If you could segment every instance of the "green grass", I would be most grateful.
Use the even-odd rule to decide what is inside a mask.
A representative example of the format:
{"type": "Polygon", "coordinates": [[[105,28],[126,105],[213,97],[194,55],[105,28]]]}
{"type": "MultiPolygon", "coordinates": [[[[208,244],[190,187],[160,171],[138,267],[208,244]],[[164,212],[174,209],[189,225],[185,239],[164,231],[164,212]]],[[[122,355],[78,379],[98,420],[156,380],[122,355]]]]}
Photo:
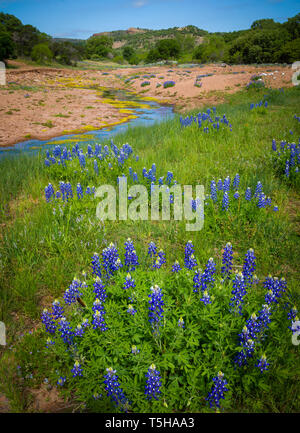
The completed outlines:
{"type": "MultiPolygon", "coordinates": [[[[241,174],[241,192],[248,186],[255,188],[257,181],[261,180],[265,192],[279,208],[279,212],[275,213],[244,208],[239,214],[237,210],[225,215],[220,210],[207,215],[203,230],[196,232],[186,232],[184,222],[105,222],[105,230],[94,217],[95,206],[87,201],[81,206],[76,202],[66,207],[62,216],[52,214],[53,205],[45,203],[44,188],[50,181],[58,188],[58,180],[69,180],[72,184],[75,195],[76,183],[83,180],[69,168],[64,173],[59,170],[46,170],[43,163],[44,155],[5,158],[0,163],[0,320],[6,323],[8,335],[8,346],[13,344],[18,352],[17,337],[26,330],[39,326],[39,318],[42,308],[64,292],[73,278],[89,266],[93,251],[101,251],[106,241],[123,244],[128,236],[132,238],[139,254],[144,255],[149,241],[156,241],[166,252],[168,267],[183,255],[185,243],[191,238],[195,246],[195,254],[202,267],[212,255],[220,268],[220,252],[227,242],[231,242],[235,253],[235,263],[242,265],[245,252],[250,248],[254,248],[257,259],[257,275],[261,280],[269,274],[286,278],[290,294],[299,301],[299,259],[300,255],[299,232],[299,214],[300,190],[276,175],[271,158],[271,143],[273,138],[279,141],[283,139],[291,141],[290,130],[294,131],[293,140],[300,136],[300,126],[293,117],[299,108],[300,88],[296,87],[283,92],[274,91],[268,96],[269,106],[267,110],[250,110],[250,103],[259,101],[267,91],[240,92],[226,98],[226,103],[217,106],[217,114],[226,116],[232,124],[233,132],[226,129],[208,134],[201,132],[196,125],[181,129],[178,115],[172,120],[146,128],[141,127],[129,128],[127,132],[114,138],[115,144],[129,143],[139,158],[139,162],[129,161],[123,170],[127,174],[129,165],[141,176],[142,167],[149,169],[155,161],[158,176],[165,176],[168,170],[172,171],[176,180],[182,184],[203,184],[207,192],[211,180],[241,174]]],[[[2,390],[11,400],[11,407],[17,411],[28,410],[27,389],[17,380],[14,368],[15,357],[8,349],[2,350],[3,360],[0,372],[2,390]]],[[[85,181],[90,186],[110,182],[116,183],[116,176],[119,171],[114,167],[112,171],[102,170],[98,179],[91,173],[85,181]]],[[[261,410],[289,411],[280,395],[280,388],[261,410]]],[[[244,402],[240,402],[240,410],[249,411],[259,410],[254,398],[249,397],[244,402]]],[[[47,365],[39,358],[40,366],[39,379],[47,370],[47,365]]],[[[299,384],[293,384],[295,394],[299,389],[299,384]]],[[[281,384],[283,390],[291,378],[281,384]]]]}

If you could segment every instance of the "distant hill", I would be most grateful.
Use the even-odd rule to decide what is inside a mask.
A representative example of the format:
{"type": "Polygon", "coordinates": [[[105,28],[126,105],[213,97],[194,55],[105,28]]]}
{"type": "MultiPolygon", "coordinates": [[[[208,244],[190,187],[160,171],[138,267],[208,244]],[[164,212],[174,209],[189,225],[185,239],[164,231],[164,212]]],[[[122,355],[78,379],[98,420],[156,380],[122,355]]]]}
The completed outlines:
{"type": "Polygon", "coordinates": [[[126,46],[130,46],[135,49],[142,50],[148,50],[154,47],[158,40],[166,38],[175,38],[180,39],[189,36],[194,37],[196,44],[202,43],[202,37],[210,33],[193,25],[189,25],[184,27],[176,27],[158,30],[144,29],[136,28],[132,27],[126,30],[120,30],[108,32],[101,32],[93,34],[92,36],[99,36],[103,35],[111,37],[114,42],[113,47],[115,49],[126,46]]]}

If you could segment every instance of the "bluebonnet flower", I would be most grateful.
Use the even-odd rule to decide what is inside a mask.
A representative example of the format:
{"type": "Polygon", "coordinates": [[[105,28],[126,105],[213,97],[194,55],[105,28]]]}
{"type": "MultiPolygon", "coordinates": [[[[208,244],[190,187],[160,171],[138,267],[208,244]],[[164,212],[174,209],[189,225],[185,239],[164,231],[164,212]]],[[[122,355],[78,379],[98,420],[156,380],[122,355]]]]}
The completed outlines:
{"type": "Polygon", "coordinates": [[[220,409],[220,400],[225,398],[224,393],[229,389],[225,386],[229,384],[228,383],[226,379],[224,379],[224,374],[220,371],[219,371],[217,376],[213,378],[214,385],[212,387],[210,392],[206,398],[206,399],[209,403],[211,409],[215,406],[220,409]]]}
{"type": "Polygon", "coordinates": [[[269,305],[268,304],[264,304],[261,309],[258,313],[258,317],[257,318],[259,326],[259,331],[263,333],[266,327],[267,329],[271,321],[271,317],[270,319],[271,313],[271,309],[269,305]]]}
{"type": "Polygon", "coordinates": [[[161,323],[164,311],[163,309],[164,303],[163,298],[162,300],[163,295],[162,290],[158,287],[160,286],[154,285],[156,286],[150,288],[151,292],[149,296],[149,321],[153,328],[154,332],[158,332],[159,327],[161,323]]]}
{"type": "Polygon", "coordinates": [[[197,267],[197,262],[194,256],[194,246],[191,240],[187,242],[185,246],[185,256],[184,260],[185,266],[187,269],[193,269],[196,265],[197,267]]]}
{"type": "Polygon", "coordinates": [[[226,211],[228,211],[229,205],[229,197],[227,192],[224,192],[223,198],[222,201],[222,209],[226,211]]]}
{"type": "Polygon", "coordinates": [[[224,181],[223,186],[223,191],[225,192],[229,192],[230,190],[230,178],[231,177],[227,176],[224,181]]]}
{"type": "Polygon", "coordinates": [[[102,303],[97,297],[93,303],[93,305],[92,309],[94,313],[97,311],[103,311],[103,307],[104,308],[102,303]]]}
{"type": "Polygon", "coordinates": [[[137,349],[137,346],[133,345],[131,349],[131,353],[136,355],[136,353],[137,355],[140,351],[141,350],[137,349]]]}
{"type": "Polygon", "coordinates": [[[61,337],[65,343],[70,344],[74,343],[73,342],[73,332],[69,322],[67,321],[65,317],[62,317],[59,321],[58,323],[59,325],[58,329],[61,334],[61,337]]]}
{"type": "Polygon", "coordinates": [[[236,190],[233,196],[235,199],[238,199],[240,196],[239,192],[237,191],[236,190]]]}
{"type": "Polygon", "coordinates": [[[69,183],[65,183],[65,191],[66,197],[65,195],[67,202],[69,198],[73,198],[73,193],[71,184],[68,182],[69,183]]]}
{"type": "Polygon", "coordinates": [[[65,376],[63,377],[61,376],[57,381],[57,385],[59,386],[63,386],[66,381],[66,377],[65,376]]]}
{"type": "Polygon", "coordinates": [[[223,189],[223,184],[222,179],[219,179],[217,184],[217,188],[219,191],[223,189]]]}
{"type": "Polygon", "coordinates": [[[261,323],[255,313],[254,312],[246,322],[246,325],[249,333],[249,337],[252,339],[256,340],[258,336],[258,335],[261,331],[261,323]]]}
{"type": "Polygon", "coordinates": [[[94,289],[93,291],[98,299],[102,302],[104,302],[107,296],[105,286],[102,282],[102,280],[97,276],[93,284],[94,289]]]}
{"type": "Polygon", "coordinates": [[[249,201],[250,201],[252,197],[251,189],[249,186],[246,190],[245,195],[245,199],[249,201]]]}
{"type": "Polygon", "coordinates": [[[161,265],[166,263],[166,260],[165,253],[161,248],[158,253],[158,256],[160,260],[161,264],[161,265]]]}
{"type": "Polygon", "coordinates": [[[237,190],[239,186],[240,182],[240,178],[239,174],[236,174],[233,181],[233,188],[237,190]]]}
{"type": "Polygon", "coordinates": [[[77,184],[76,192],[77,190],[77,195],[78,199],[84,198],[83,197],[83,191],[82,187],[80,183],[77,184]]]}
{"type": "Polygon", "coordinates": [[[105,313],[104,308],[101,304],[101,312],[99,309],[94,312],[92,324],[93,324],[93,329],[101,328],[99,329],[103,332],[107,330],[108,329],[104,319],[104,315],[105,313]]]}
{"type": "Polygon", "coordinates": [[[253,275],[255,271],[256,265],[256,261],[255,263],[256,258],[254,254],[254,250],[253,249],[249,249],[246,254],[244,263],[243,268],[243,275],[245,279],[245,282],[248,287],[251,287],[253,283],[253,275]]]}
{"type": "Polygon", "coordinates": [[[166,182],[170,187],[171,182],[173,178],[173,173],[169,171],[167,173],[166,182]]]}
{"type": "Polygon", "coordinates": [[[41,318],[42,322],[45,326],[47,332],[51,333],[49,334],[54,334],[56,329],[56,325],[54,321],[50,312],[45,308],[42,313],[41,318]]]}
{"type": "Polygon", "coordinates": [[[82,327],[85,328],[89,326],[90,326],[89,321],[87,318],[85,318],[82,323],[82,327]]]}
{"type": "Polygon", "coordinates": [[[187,260],[185,260],[185,266],[186,268],[191,270],[192,269],[197,266],[197,261],[194,255],[195,254],[193,254],[189,256],[187,260]]]}
{"type": "Polygon", "coordinates": [[[268,368],[266,368],[270,365],[267,361],[265,353],[264,356],[263,354],[259,360],[258,358],[256,365],[255,363],[255,367],[259,368],[261,373],[268,370],[268,368]]]}
{"type": "Polygon", "coordinates": [[[183,319],[181,316],[178,321],[178,326],[183,329],[185,328],[185,324],[183,319]]]}
{"type": "Polygon", "coordinates": [[[50,339],[52,338],[47,338],[46,343],[46,348],[47,348],[49,349],[51,345],[54,345],[55,343],[55,341],[53,340],[50,339]]]}
{"type": "Polygon", "coordinates": [[[73,377],[82,376],[82,371],[83,371],[79,362],[77,360],[74,364],[74,366],[71,371],[73,373],[73,377]]]}
{"type": "Polygon", "coordinates": [[[247,292],[246,291],[246,286],[243,274],[240,271],[235,277],[234,281],[233,282],[233,289],[231,293],[234,295],[231,299],[230,305],[231,309],[231,311],[238,312],[241,316],[242,314],[242,305],[244,302],[244,298],[247,292]]]}
{"type": "Polygon", "coordinates": [[[82,286],[82,283],[76,278],[74,278],[71,284],[67,290],[65,292],[63,296],[66,304],[70,305],[72,303],[76,302],[76,299],[81,296],[82,296],[82,292],[79,290],[82,286]]]}
{"type": "Polygon", "coordinates": [[[95,252],[92,258],[92,271],[93,275],[95,275],[100,278],[101,278],[101,266],[99,257],[100,256],[96,253],[95,252]]]}
{"type": "Polygon", "coordinates": [[[267,204],[267,199],[264,193],[260,193],[259,196],[257,206],[260,208],[265,208],[267,204]]]}
{"type": "Polygon", "coordinates": [[[211,198],[215,203],[217,200],[217,193],[216,184],[214,180],[212,180],[210,185],[211,193],[211,198]]]}
{"type": "Polygon", "coordinates": [[[276,141],[274,138],[272,141],[272,149],[273,151],[277,151],[276,141]]]}
{"type": "Polygon", "coordinates": [[[259,197],[259,195],[263,192],[262,188],[263,188],[261,183],[259,180],[258,183],[257,183],[254,195],[254,197],[259,197]]]}
{"type": "Polygon", "coordinates": [[[134,271],[139,264],[138,259],[133,243],[129,237],[125,243],[125,266],[128,266],[128,270],[130,271],[134,271]]]}
{"type": "Polygon", "coordinates": [[[181,270],[181,267],[178,261],[176,260],[172,267],[172,272],[177,273],[181,270]]]}
{"type": "Polygon", "coordinates": [[[193,291],[194,293],[198,293],[200,291],[198,290],[201,286],[201,283],[200,278],[201,280],[202,271],[201,269],[197,269],[195,272],[193,279],[193,287],[194,287],[193,291]]]}
{"type": "Polygon", "coordinates": [[[222,259],[222,264],[223,266],[221,268],[222,275],[224,279],[230,279],[231,271],[232,271],[233,251],[231,243],[227,243],[224,249],[222,259]]]}
{"type": "Polygon", "coordinates": [[[99,175],[99,169],[97,160],[94,160],[94,172],[97,174],[95,175],[99,175]]]}
{"type": "Polygon", "coordinates": [[[138,311],[130,304],[129,303],[127,311],[129,314],[133,315],[138,311]]]}
{"type": "Polygon", "coordinates": [[[159,397],[161,393],[160,388],[162,384],[161,379],[160,373],[156,368],[155,364],[151,364],[146,374],[146,382],[145,391],[146,399],[150,400],[151,401],[153,399],[158,400],[159,397]]]}
{"type": "Polygon", "coordinates": [[[296,318],[298,311],[295,305],[292,309],[291,308],[287,316],[290,321],[294,321],[295,317],[296,318]]]}
{"type": "Polygon", "coordinates": [[[277,298],[274,292],[270,289],[270,291],[269,289],[265,296],[265,302],[268,304],[275,303],[279,302],[277,300],[277,298]]]}
{"type": "Polygon", "coordinates": [[[214,277],[214,275],[216,271],[216,266],[214,262],[213,258],[210,258],[207,263],[203,273],[202,273],[200,281],[201,283],[201,290],[204,291],[208,289],[210,287],[212,287],[215,280],[214,277]]]}
{"type": "Polygon", "coordinates": [[[122,389],[120,386],[119,379],[117,375],[116,376],[116,371],[111,368],[106,368],[106,372],[107,372],[104,376],[105,391],[106,391],[108,396],[111,397],[111,398],[115,405],[120,407],[121,409],[125,409],[125,406],[128,402],[122,389]]]}
{"type": "Polygon", "coordinates": [[[274,206],[273,209],[274,212],[277,212],[279,210],[278,207],[279,206],[274,206]]]}
{"type": "Polygon", "coordinates": [[[108,277],[122,267],[122,264],[119,258],[119,254],[117,249],[112,242],[109,246],[102,251],[103,265],[108,277]]]}
{"type": "Polygon", "coordinates": [[[84,334],[84,329],[81,324],[78,324],[76,328],[75,327],[75,331],[74,335],[77,336],[82,337],[84,334]]]}
{"type": "Polygon", "coordinates": [[[131,277],[132,276],[128,273],[126,277],[125,282],[123,286],[123,289],[135,288],[136,287],[135,280],[131,277]]]}
{"type": "Polygon", "coordinates": [[[52,304],[52,314],[54,318],[54,319],[58,319],[62,317],[64,312],[64,310],[60,303],[56,298],[52,304]]]}
{"type": "Polygon", "coordinates": [[[201,300],[204,304],[205,305],[211,304],[212,303],[211,298],[208,292],[208,291],[205,290],[203,293],[202,298],[200,298],[200,302],[201,300]]]}
{"type": "Polygon", "coordinates": [[[269,304],[273,302],[277,304],[279,299],[286,290],[286,281],[283,277],[280,281],[277,277],[272,278],[271,276],[268,276],[265,280],[263,284],[266,289],[268,289],[268,293],[266,294],[265,299],[266,303],[269,304]]]}
{"type": "Polygon", "coordinates": [[[45,188],[45,197],[47,202],[49,202],[50,201],[52,196],[55,196],[55,194],[53,186],[50,182],[45,188]]]}

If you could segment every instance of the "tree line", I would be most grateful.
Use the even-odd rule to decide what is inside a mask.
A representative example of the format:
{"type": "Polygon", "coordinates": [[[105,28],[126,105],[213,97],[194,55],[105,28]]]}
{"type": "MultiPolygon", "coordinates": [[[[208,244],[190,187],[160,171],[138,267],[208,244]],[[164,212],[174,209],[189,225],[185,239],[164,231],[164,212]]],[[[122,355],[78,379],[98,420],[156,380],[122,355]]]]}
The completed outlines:
{"type": "Polygon", "coordinates": [[[133,64],[146,63],[153,63],[165,60],[176,60],[180,62],[187,62],[196,61],[201,63],[212,62],[225,62],[230,64],[269,63],[291,63],[300,59],[300,13],[283,23],[276,22],[272,19],[263,19],[254,21],[250,29],[238,31],[209,33],[194,26],[188,26],[182,29],[174,28],[163,30],[146,30],[142,33],[129,34],[124,31],[116,31],[109,34],[95,35],[86,40],[62,40],[53,38],[30,25],[23,25],[21,21],[14,16],[0,12],[0,60],[19,57],[30,58],[39,63],[48,63],[54,60],[59,63],[70,65],[76,65],[77,60],[84,59],[98,60],[110,59],[116,62],[133,64]],[[113,45],[116,40],[123,41],[124,46],[114,49],[113,45]]]}

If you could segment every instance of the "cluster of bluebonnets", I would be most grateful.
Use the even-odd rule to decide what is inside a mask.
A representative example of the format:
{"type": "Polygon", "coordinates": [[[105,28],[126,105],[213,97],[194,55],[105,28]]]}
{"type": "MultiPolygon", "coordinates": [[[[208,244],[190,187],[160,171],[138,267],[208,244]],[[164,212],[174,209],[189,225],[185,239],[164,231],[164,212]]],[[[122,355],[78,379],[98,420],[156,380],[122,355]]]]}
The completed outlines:
{"type": "MultiPolygon", "coordinates": [[[[217,180],[213,179],[210,183],[210,194],[205,197],[205,205],[208,206],[211,202],[221,207],[224,212],[228,211],[233,204],[242,200],[245,202],[250,202],[260,209],[270,207],[272,207],[272,199],[263,192],[263,185],[259,180],[254,188],[248,187],[242,193],[240,190],[240,175],[237,173],[232,180],[229,175],[224,180],[220,179],[217,180]]],[[[278,206],[273,206],[273,211],[278,211],[278,206]]]]}
{"type": "Polygon", "coordinates": [[[163,87],[166,88],[173,87],[175,86],[175,82],[171,80],[167,81],[166,80],[163,84],[163,87]]]}
{"type": "Polygon", "coordinates": [[[253,89],[260,89],[265,87],[265,84],[262,78],[261,79],[261,75],[256,75],[256,74],[252,76],[251,77],[249,82],[246,86],[247,91],[248,90],[253,89]]]}
{"type": "Polygon", "coordinates": [[[280,174],[284,174],[285,178],[290,179],[294,179],[298,176],[300,168],[300,137],[297,143],[288,143],[287,141],[283,140],[278,144],[274,138],[272,141],[272,148],[273,154],[274,164],[276,168],[280,174]]]}
{"type": "Polygon", "coordinates": [[[148,80],[144,81],[141,83],[141,87],[149,86],[150,85],[150,81],[146,81],[148,80]]]}
{"type": "Polygon", "coordinates": [[[45,194],[45,198],[48,203],[52,201],[60,200],[64,202],[67,202],[75,197],[79,200],[86,196],[94,198],[95,186],[85,188],[79,183],[77,184],[76,189],[76,196],[73,192],[73,188],[70,182],[66,182],[60,181],[59,184],[59,188],[56,192],[52,184],[50,183],[44,188],[45,194]]]}
{"type": "Polygon", "coordinates": [[[99,175],[99,163],[105,160],[112,161],[116,160],[119,166],[122,167],[127,159],[131,156],[133,156],[133,149],[128,143],[124,144],[119,148],[111,140],[109,149],[109,146],[96,143],[94,147],[90,144],[87,145],[87,151],[85,152],[80,148],[78,142],[73,146],[71,151],[66,148],[59,145],[54,146],[52,154],[47,150],[44,162],[45,166],[48,167],[59,165],[63,167],[67,167],[69,161],[79,160],[80,169],[86,170],[88,161],[92,160],[93,168],[95,173],[99,175]]]}
{"type": "Polygon", "coordinates": [[[212,109],[208,108],[205,112],[200,112],[195,116],[191,115],[184,118],[180,115],[180,123],[182,128],[190,126],[196,123],[200,129],[203,127],[203,132],[209,133],[210,130],[214,130],[219,131],[223,127],[228,127],[231,132],[232,130],[232,126],[225,114],[221,117],[216,115],[216,107],[212,107],[212,109]],[[209,128],[211,125],[212,129],[209,128]]]}
{"type": "MultiPolygon", "coordinates": [[[[102,254],[94,253],[91,260],[92,279],[87,282],[74,278],[64,294],[63,301],[55,299],[50,309],[43,309],[41,319],[49,336],[46,343],[48,349],[55,347],[57,340],[61,340],[69,348],[78,346],[85,333],[96,332],[104,333],[109,329],[106,320],[106,304],[108,295],[106,289],[111,279],[121,269],[128,272],[123,285],[123,290],[127,291],[129,303],[127,312],[132,315],[139,314],[142,306],[137,303],[135,295],[138,290],[133,273],[141,265],[132,240],[128,238],[124,244],[125,255],[122,262],[117,246],[112,243],[102,250],[102,254]],[[78,323],[67,319],[66,314],[70,306],[79,305],[83,306],[84,317],[78,323]]],[[[231,295],[227,308],[230,313],[244,318],[246,324],[237,336],[236,343],[239,350],[237,355],[232,359],[232,363],[238,367],[245,366],[260,348],[262,342],[266,337],[266,332],[272,319],[272,314],[287,288],[286,280],[269,276],[262,282],[265,290],[265,300],[258,313],[253,313],[247,320],[247,314],[244,310],[245,299],[259,281],[255,274],[256,266],[256,257],[253,249],[247,250],[241,272],[234,272],[232,244],[227,243],[223,250],[221,272],[218,281],[225,288],[229,288],[231,295]]],[[[192,241],[188,241],[185,246],[183,262],[175,261],[170,270],[174,274],[190,272],[195,300],[203,304],[204,309],[219,300],[213,295],[217,278],[217,267],[213,258],[209,259],[203,270],[199,266],[192,241]]],[[[148,323],[154,338],[159,336],[166,319],[164,299],[166,295],[161,287],[155,285],[150,288],[148,298],[148,323]]],[[[126,412],[131,403],[122,390],[118,376],[112,367],[108,367],[105,371],[103,383],[107,394],[118,409],[126,412]]],[[[161,374],[153,363],[145,374],[145,398],[150,401],[159,399],[163,384],[161,374]]],[[[221,370],[213,379],[213,385],[206,398],[211,408],[220,408],[220,401],[229,387],[221,370]]],[[[165,253],[153,242],[149,242],[147,251],[149,272],[155,272],[167,263],[165,253]]],[[[74,358],[75,363],[70,371],[73,377],[82,377],[85,373],[84,363],[78,359],[74,358]]],[[[287,314],[291,324],[288,328],[294,333],[298,330],[297,308],[293,307],[287,314]]],[[[255,367],[262,373],[266,372],[270,365],[264,353],[256,359],[255,367]]],[[[184,333],[185,325],[183,318],[179,316],[177,325],[184,333]]],[[[132,345],[131,355],[139,355],[140,349],[132,345]]],[[[58,379],[58,384],[62,387],[67,380],[65,376],[58,379]]],[[[82,277],[88,277],[85,272],[82,277]]]]}
{"type": "Polygon", "coordinates": [[[267,108],[268,106],[268,101],[264,100],[266,101],[262,101],[261,99],[261,101],[255,104],[253,103],[250,104],[250,110],[251,110],[262,107],[267,108]]]}

